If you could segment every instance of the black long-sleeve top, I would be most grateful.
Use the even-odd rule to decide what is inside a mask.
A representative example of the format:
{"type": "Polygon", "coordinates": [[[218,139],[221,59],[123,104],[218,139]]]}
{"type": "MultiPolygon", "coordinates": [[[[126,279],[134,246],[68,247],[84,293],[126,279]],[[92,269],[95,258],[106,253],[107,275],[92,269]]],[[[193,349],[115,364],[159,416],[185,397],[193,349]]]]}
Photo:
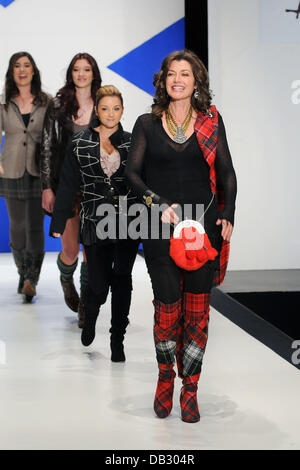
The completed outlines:
{"type": "MultiPolygon", "coordinates": [[[[139,199],[143,201],[143,196],[148,189],[160,197],[159,203],[166,202],[170,205],[174,203],[185,204],[204,204],[205,209],[208,205],[212,194],[210,186],[209,166],[205,159],[194,134],[183,144],[179,144],[173,141],[164,130],[161,119],[156,119],[150,114],[144,114],[137,119],[132,135],[132,141],[126,169],[126,175],[130,186],[139,199]]],[[[221,116],[218,115],[218,139],[215,166],[217,178],[223,186],[225,199],[225,206],[221,213],[217,211],[216,203],[210,208],[207,224],[213,227],[217,218],[224,218],[234,224],[235,201],[237,190],[236,177],[227,141],[224,124],[221,116]]]]}

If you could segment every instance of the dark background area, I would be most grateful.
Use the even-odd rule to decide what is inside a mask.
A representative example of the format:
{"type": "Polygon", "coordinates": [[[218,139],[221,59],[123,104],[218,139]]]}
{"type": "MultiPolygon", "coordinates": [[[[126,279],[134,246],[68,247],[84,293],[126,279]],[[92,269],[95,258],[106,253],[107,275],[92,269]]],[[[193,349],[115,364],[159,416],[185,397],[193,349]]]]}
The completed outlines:
{"type": "Polygon", "coordinates": [[[300,299],[300,292],[248,292],[246,293],[232,293],[228,294],[240,303],[244,305],[259,316],[279,329],[289,336],[294,339],[300,338],[300,317],[299,313],[300,299]]]}
{"type": "Polygon", "coordinates": [[[185,47],[195,52],[208,69],[208,11],[207,0],[185,0],[185,47]]]}

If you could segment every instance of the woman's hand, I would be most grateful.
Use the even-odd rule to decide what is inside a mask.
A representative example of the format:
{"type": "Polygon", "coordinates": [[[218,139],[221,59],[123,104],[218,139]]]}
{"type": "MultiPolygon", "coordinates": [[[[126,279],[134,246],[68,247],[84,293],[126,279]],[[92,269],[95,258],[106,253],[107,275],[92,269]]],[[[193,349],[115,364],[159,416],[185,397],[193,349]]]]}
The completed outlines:
{"type": "Polygon", "coordinates": [[[222,230],[221,234],[224,240],[229,242],[233,231],[233,227],[231,223],[228,220],[224,219],[218,219],[216,223],[216,225],[218,225],[222,224],[222,230]]]}
{"type": "Polygon", "coordinates": [[[47,211],[48,213],[52,213],[53,211],[54,206],[55,202],[55,196],[51,188],[43,190],[42,197],[42,205],[43,209],[47,211]]]}
{"type": "Polygon", "coordinates": [[[179,218],[175,212],[174,209],[175,209],[179,206],[177,204],[173,204],[173,205],[167,208],[162,214],[161,218],[162,222],[176,225],[179,221],[179,218]]]}
{"type": "Polygon", "coordinates": [[[58,238],[62,235],[59,233],[52,233],[53,237],[58,238]]]}
{"type": "Polygon", "coordinates": [[[4,170],[0,162],[0,174],[3,175],[4,175],[4,170]]]}

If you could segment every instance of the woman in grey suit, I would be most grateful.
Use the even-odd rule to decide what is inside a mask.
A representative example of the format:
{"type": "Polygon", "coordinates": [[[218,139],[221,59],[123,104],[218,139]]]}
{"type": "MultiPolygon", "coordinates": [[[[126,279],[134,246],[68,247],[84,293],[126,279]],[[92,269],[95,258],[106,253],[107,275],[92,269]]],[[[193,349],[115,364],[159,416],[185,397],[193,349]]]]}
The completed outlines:
{"type": "Polygon", "coordinates": [[[24,294],[26,301],[30,302],[36,294],[36,288],[44,255],[44,244],[43,213],[41,201],[41,186],[38,162],[38,152],[40,144],[44,117],[49,98],[41,89],[40,73],[31,55],[26,52],[18,52],[11,57],[6,75],[5,86],[5,102],[0,104],[0,136],[4,131],[5,137],[3,151],[0,157],[0,193],[5,199],[9,217],[10,230],[10,245],[20,278],[17,292],[24,294]]]}

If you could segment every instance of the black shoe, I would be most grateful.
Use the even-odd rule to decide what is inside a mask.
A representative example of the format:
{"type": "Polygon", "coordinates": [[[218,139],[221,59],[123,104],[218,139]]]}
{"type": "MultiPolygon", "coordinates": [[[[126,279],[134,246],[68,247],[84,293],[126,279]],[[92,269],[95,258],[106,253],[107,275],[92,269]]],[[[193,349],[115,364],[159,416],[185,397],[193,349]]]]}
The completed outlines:
{"type": "Polygon", "coordinates": [[[66,279],[61,276],[60,277],[60,281],[63,289],[65,302],[66,304],[72,311],[77,312],[78,310],[79,300],[79,296],[74,285],[73,277],[69,279],[66,279]]]}
{"type": "Polygon", "coordinates": [[[81,330],[83,328],[85,319],[85,310],[83,300],[80,296],[80,298],[78,308],[78,326],[81,330]]]}
{"type": "Polygon", "coordinates": [[[111,337],[111,343],[110,341],[111,347],[111,361],[114,362],[125,362],[126,358],[124,352],[123,338],[117,338],[111,337]]]}
{"type": "Polygon", "coordinates": [[[96,331],[95,332],[96,326],[97,316],[92,316],[94,317],[86,317],[84,323],[81,336],[81,343],[85,346],[89,346],[93,341],[95,337],[96,331]]]}
{"type": "Polygon", "coordinates": [[[81,289],[81,293],[78,306],[78,327],[82,329],[84,325],[85,317],[85,302],[87,294],[87,290],[85,289],[81,289]]]}

